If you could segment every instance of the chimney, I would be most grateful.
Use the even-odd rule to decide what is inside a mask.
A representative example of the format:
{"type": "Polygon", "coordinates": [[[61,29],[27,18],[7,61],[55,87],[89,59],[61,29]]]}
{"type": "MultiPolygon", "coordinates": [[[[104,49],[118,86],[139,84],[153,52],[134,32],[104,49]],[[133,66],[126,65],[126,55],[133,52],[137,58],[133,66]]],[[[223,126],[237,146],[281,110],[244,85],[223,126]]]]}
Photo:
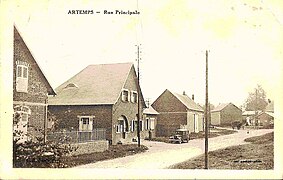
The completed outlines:
{"type": "Polygon", "coordinates": [[[183,95],[186,95],[185,91],[183,91],[183,95]]]}
{"type": "Polygon", "coordinates": [[[192,94],[192,99],[194,102],[194,94],[192,94]]]}

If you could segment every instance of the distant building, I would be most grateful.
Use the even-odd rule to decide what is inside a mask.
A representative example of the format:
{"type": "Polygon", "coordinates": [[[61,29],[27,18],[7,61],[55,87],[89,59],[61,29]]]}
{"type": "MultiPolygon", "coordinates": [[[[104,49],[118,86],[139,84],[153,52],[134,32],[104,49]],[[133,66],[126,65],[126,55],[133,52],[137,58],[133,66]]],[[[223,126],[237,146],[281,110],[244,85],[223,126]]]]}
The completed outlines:
{"type": "Polygon", "coordinates": [[[239,121],[242,122],[242,112],[240,108],[239,108],[235,105],[231,103],[225,103],[218,105],[215,109],[211,110],[211,124],[214,125],[231,125],[231,123],[235,121],[239,121]]]}
{"type": "Polygon", "coordinates": [[[261,112],[257,117],[259,125],[262,126],[264,127],[262,128],[273,128],[274,126],[274,113],[270,112],[261,112]]]}
{"type": "Polygon", "coordinates": [[[274,101],[270,101],[267,105],[264,111],[244,111],[242,115],[243,119],[244,120],[245,120],[247,125],[252,126],[262,126],[266,128],[268,128],[273,127],[274,123],[274,101]]]}
{"type": "Polygon", "coordinates": [[[270,101],[263,112],[260,112],[257,116],[257,120],[258,118],[259,125],[263,126],[263,128],[273,128],[274,126],[274,101],[270,101]]]}
{"type": "MultiPolygon", "coordinates": [[[[41,135],[43,134],[38,132],[44,132],[47,126],[47,117],[48,95],[54,95],[56,94],[46,78],[38,64],[34,58],[20,34],[14,26],[14,47],[13,70],[13,100],[14,118],[21,120],[16,124],[14,124],[14,130],[18,130],[23,132],[23,134],[30,133],[33,135],[41,135]]],[[[27,140],[27,136],[23,135],[21,141],[27,140]]]]}
{"type": "Polygon", "coordinates": [[[204,112],[201,106],[194,102],[193,98],[189,98],[184,92],[183,94],[173,93],[167,89],[152,103],[152,107],[158,112],[158,119],[156,129],[156,136],[169,136],[173,134],[175,130],[181,127],[185,127],[191,132],[198,132],[204,130],[204,112]]]}
{"type": "MultiPolygon", "coordinates": [[[[127,143],[131,143],[133,138],[137,140],[137,125],[138,101],[141,101],[140,114],[145,106],[144,100],[141,92],[140,91],[141,97],[138,97],[139,88],[137,82],[137,76],[133,63],[119,63],[115,64],[110,64],[90,65],[58,87],[56,88],[57,96],[49,98],[49,110],[52,115],[55,116],[59,123],[57,128],[83,132],[90,132],[98,128],[102,128],[106,129],[106,138],[114,144],[118,142],[127,143]]],[[[141,138],[148,136],[150,129],[144,129],[144,121],[140,120],[141,138]]]]}

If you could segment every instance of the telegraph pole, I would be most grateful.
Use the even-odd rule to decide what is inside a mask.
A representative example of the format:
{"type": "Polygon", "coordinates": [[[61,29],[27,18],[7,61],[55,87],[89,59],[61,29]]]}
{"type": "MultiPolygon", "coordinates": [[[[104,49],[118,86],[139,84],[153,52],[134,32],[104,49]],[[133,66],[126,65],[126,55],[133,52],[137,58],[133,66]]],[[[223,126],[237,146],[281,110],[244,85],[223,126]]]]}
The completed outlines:
{"type": "Polygon", "coordinates": [[[208,130],[209,126],[208,121],[208,108],[209,110],[208,105],[208,52],[206,49],[206,78],[205,83],[206,81],[205,99],[205,115],[204,113],[205,117],[205,169],[208,169],[208,130]]]}
{"type": "Polygon", "coordinates": [[[139,63],[140,59],[139,55],[140,53],[139,44],[137,47],[137,81],[138,99],[137,97],[138,101],[138,110],[137,117],[138,121],[136,122],[138,122],[137,127],[137,133],[138,143],[138,147],[140,147],[140,103],[141,99],[140,96],[141,98],[140,87],[140,78],[139,63]]]}

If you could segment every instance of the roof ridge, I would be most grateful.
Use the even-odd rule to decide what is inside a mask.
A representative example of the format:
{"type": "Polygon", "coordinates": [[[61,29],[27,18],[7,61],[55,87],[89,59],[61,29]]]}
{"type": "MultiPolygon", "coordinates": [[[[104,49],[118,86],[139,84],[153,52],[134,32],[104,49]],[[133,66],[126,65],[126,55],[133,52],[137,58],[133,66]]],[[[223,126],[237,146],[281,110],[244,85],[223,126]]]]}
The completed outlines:
{"type": "Polygon", "coordinates": [[[95,64],[90,64],[87,66],[92,66],[105,65],[111,65],[124,64],[135,64],[132,62],[119,62],[117,63],[109,63],[95,64]]]}
{"type": "Polygon", "coordinates": [[[200,110],[203,111],[202,107],[199,105],[186,94],[182,94],[174,92],[169,91],[175,96],[175,97],[185,105],[188,109],[200,111],[200,110]],[[199,108],[190,107],[185,103],[187,102],[185,102],[177,96],[183,96],[193,103],[196,107],[197,107],[199,108]]]}

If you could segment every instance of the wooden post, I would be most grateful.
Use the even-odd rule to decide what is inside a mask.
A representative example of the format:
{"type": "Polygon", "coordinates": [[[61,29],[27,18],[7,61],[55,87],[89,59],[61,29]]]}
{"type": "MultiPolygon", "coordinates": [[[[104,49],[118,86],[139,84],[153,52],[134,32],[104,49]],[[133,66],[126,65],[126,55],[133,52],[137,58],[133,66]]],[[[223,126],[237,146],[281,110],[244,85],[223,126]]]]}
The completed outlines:
{"type": "Polygon", "coordinates": [[[206,81],[205,99],[205,115],[204,113],[205,117],[205,169],[208,169],[208,130],[209,126],[208,121],[208,108],[209,110],[208,105],[208,52],[206,49],[206,78],[205,83],[206,81]]]}
{"type": "Polygon", "coordinates": [[[139,64],[140,59],[139,55],[140,51],[139,48],[139,44],[137,47],[137,77],[138,75],[137,80],[137,84],[138,88],[137,86],[138,94],[138,110],[137,117],[138,121],[136,122],[138,122],[137,127],[137,133],[138,143],[138,147],[140,147],[140,104],[141,98],[140,87],[139,89],[140,85],[140,79],[139,64]]]}

